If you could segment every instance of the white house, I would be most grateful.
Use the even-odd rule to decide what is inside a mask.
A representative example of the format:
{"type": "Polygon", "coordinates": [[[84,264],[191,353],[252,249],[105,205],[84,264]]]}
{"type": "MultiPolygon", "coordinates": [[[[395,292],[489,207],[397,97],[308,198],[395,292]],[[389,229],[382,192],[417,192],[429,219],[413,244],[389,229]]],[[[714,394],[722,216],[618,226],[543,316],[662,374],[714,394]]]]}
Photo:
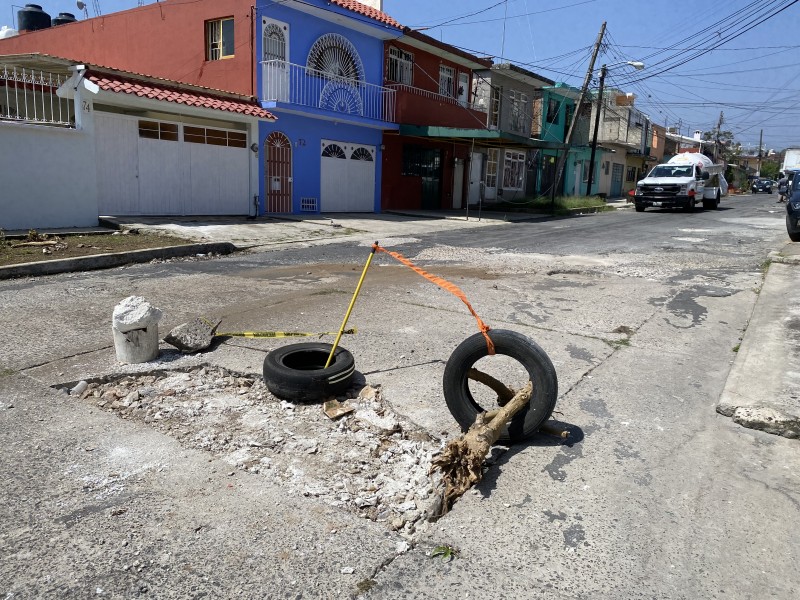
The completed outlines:
{"type": "Polygon", "coordinates": [[[258,121],[275,121],[274,116],[247,97],[38,54],[0,56],[0,152],[3,174],[0,195],[0,229],[19,229],[94,226],[101,215],[254,215],[259,191],[258,121]]]}

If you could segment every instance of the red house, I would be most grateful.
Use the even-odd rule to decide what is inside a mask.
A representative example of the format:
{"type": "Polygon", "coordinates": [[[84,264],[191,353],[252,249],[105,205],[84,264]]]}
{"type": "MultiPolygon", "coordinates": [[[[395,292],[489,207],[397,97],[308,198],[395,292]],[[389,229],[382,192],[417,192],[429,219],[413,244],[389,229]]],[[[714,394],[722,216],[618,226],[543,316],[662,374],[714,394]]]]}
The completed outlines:
{"type": "Polygon", "coordinates": [[[401,125],[400,132],[384,132],[382,195],[382,209],[458,209],[465,206],[469,184],[469,157],[473,143],[467,132],[486,128],[486,113],[472,106],[470,95],[473,85],[473,70],[491,68],[491,60],[474,56],[418,32],[406,29],[404,37],[385,43],[384,85],[396,90],[396,121],[401,125]]]}

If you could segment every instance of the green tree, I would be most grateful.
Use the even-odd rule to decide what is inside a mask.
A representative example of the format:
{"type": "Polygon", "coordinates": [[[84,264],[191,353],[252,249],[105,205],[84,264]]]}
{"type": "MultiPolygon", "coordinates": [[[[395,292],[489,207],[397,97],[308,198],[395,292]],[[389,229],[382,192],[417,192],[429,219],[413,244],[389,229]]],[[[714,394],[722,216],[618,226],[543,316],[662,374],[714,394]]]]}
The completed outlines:
{"type": "Polygon", "coordinates": [[[716,130],[703,132],[703,141],[713,142],[718,139],[720,144],[719,152],[719,156],[728,162],[730,162],[741,153],[741,142],[735,141],[733,132],[726,130],[720,131],[718,136],[716,130]]]}

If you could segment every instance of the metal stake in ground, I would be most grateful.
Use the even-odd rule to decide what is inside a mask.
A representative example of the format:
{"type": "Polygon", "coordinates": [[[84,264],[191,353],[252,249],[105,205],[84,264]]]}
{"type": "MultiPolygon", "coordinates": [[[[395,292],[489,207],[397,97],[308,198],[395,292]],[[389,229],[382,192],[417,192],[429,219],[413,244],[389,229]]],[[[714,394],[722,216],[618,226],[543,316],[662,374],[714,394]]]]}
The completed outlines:
{"type": "Polygon", "coordinates": [[[377,249],[378,245],[378,240],[373,245],[370,254],[363,270],[355,291],[339,331],[332,347],[324,368],[328,368],[333,358],[339,342],[345,330],[349,318],[354,306],[369,267],[377,249]]]}

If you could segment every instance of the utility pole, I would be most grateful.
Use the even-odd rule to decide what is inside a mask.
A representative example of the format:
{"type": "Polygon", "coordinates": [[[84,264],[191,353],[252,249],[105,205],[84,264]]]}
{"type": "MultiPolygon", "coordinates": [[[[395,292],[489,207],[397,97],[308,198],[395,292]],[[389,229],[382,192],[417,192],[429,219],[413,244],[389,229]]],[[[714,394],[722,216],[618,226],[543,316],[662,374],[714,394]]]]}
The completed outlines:
{"type": "Polygon", "coordinates": [[[604,104],[603,100],[604,86],[604,82],[607,72],[606,64],[602,66],[600,76],[598,94],[598,99],[595,117],[592,143],[587,182],[587,196],[591,196],[591,190],[594,178],[595,159],[598,134],[600,123],[600,114],[604,104]]]}
{"type": "Polygon", "coordinates": [[[763,142],[763,129],[760,130],[760,135],[758,153],[758,163],[757,176],[760,177],[761,175],[762,152],[763,142]]]}
{"type": "Polygon", "coordinates": [[[724,116],[721,110],[720,115],[716,129],[716,135],[714,155],[714,163],[717,164],[719,160],[720,135],[721,127],[724,121],[724,116]]]}
{"type": "Polygon", "coordinates": [[[561,179],[568,154],[568,150],[571,143],[572,135],[584,101],[588,87],[590,83],[596,59],[603,40],[607,22],[603,21],[592,54],[590,61],[577,103],[565,139],[565,148],[563,149],[558,161],[554,180],[551,190],[551,208],[554,209],[556,188],[561,179]]]}

